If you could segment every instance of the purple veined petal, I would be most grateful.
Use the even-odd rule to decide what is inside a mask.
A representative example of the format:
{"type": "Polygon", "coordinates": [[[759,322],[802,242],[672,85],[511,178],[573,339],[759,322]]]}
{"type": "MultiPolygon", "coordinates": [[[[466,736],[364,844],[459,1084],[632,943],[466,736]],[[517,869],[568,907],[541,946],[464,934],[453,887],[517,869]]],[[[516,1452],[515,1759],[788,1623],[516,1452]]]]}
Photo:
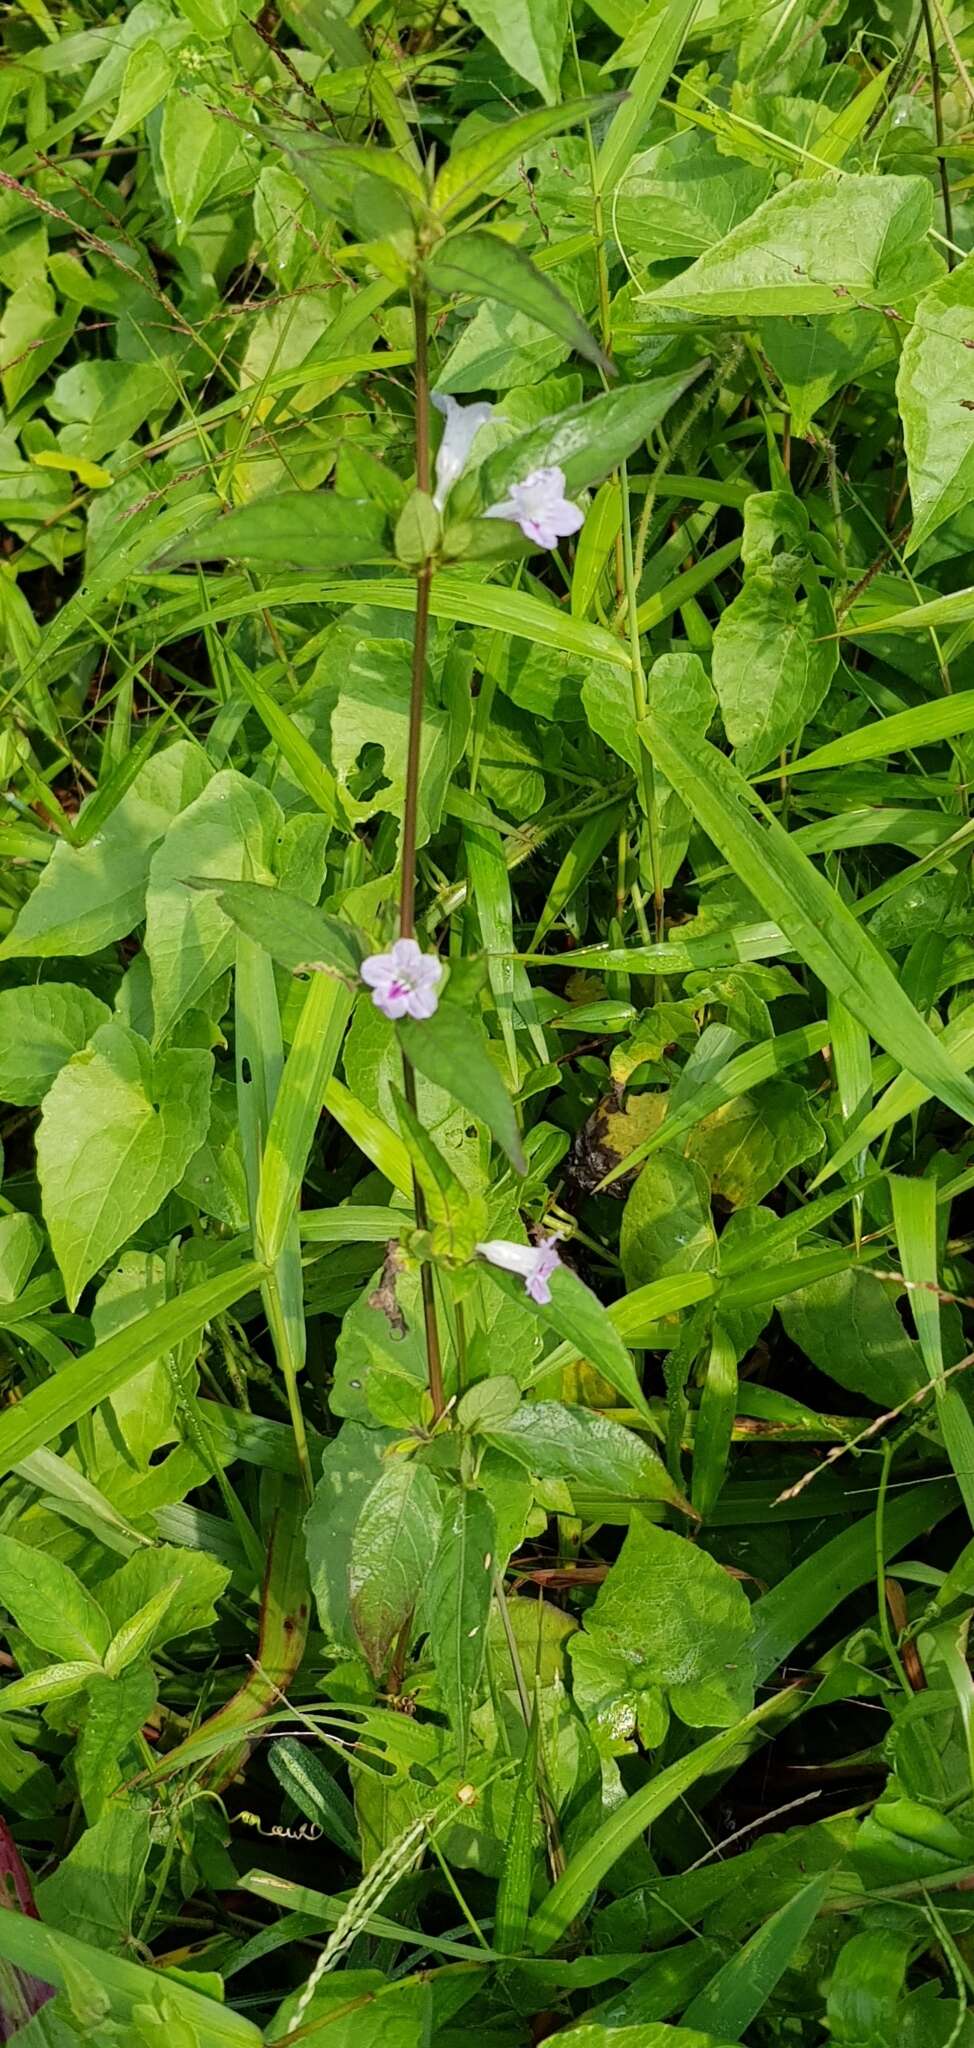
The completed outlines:
{"type": "Polygon", "coordinates": [[[427,1019],[435,1014],[438,1006],[438,997],[435,985],[416,987],[408,998],[408,1015],[417,1020],[427,1019]]]}
{"type": "Polygon", "coordinates": [[[412,972],[412,977],[417,988],[435,988],[442,978],[443,968],[440,958],[434,954],[422,956],[416,967],[412,972]]]}
{"type": "Polygon", "coordinates": [[[539,1269],[525,1278],[525,1290],[529,1297],[538,1305],[546,1306],[550,1304],[551,1298],[551,1292],[548,1278],[539,1269]]]}
{"type": "Polygon", "coordinates": [[[435,955],[423,955],[415,938],[400,937],[386,953],[369,956],[361,964],[360,975],[365,985],[373,990],[372,1004],[392,1022],[407,1016],[425,1020],[434,1014],[438,1003],[437,986],[442,976],[442,964],[435,955]]]}
{"type": "Polygon", "coordinates": [[[391,1021],[398,1021],[410,1013],[410,1006],[413,999],[411,992],[400,983],[393,981],[375,990],[372,997],[373,1004],[391,1021]]]}
{"type": "Polygon", "coordinates": [[[424,957],[416,940],[411,937],[401,937],[392,944],[388,957],[393,966],[396,970],[413,976],[421,967],[424,957]]]}
{"type": "Polygon", "coordinates": [[[379,988],[389,979],[391,970],[390,956],[385,953],[368,956],[362,960],[359,970],[361,980],[370,988],[379,988]]]}

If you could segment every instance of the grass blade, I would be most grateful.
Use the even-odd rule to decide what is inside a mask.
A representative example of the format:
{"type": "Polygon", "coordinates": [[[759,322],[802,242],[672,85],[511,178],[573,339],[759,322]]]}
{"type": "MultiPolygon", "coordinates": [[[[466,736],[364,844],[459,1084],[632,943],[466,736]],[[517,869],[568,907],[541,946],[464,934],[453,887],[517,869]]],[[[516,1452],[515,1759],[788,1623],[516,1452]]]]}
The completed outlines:
{"type": "Polygon", "coordinates": [[[974,1120],[974,1088],[906,996],[893,970],[841,900],[763,804],[755,813],[748,785],[732,763],[707,742],[650,716],[640,729],[647,748],[742,881],[779,925],[802,958],[823,983],[905,1068],[967,1121],[974,1120]]]}

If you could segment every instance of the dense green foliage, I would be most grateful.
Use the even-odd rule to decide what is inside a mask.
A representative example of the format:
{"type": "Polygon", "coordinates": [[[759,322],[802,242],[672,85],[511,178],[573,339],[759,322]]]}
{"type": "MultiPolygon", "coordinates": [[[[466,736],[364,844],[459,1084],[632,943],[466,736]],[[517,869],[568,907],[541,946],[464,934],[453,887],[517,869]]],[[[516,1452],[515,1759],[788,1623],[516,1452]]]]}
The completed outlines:
{"type": "Polygon", "coordinates": [[[312,2041],[326,2048],[825,2048],[974,2048],[974,1681],[974,1395],[967,1192],[974,1184],[974,823],[974,5],[956,0],[279,0],[12,0],[0,73],[0,1623],[0,2036],[31,2048],[211,2048],[312,2041]]]}

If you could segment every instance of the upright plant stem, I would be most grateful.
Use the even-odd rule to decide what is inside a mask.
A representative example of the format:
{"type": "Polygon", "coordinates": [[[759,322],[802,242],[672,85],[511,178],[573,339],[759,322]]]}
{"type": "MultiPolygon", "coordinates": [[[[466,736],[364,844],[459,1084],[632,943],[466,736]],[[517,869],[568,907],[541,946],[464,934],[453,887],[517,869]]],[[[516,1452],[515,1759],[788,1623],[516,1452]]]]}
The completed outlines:
{"type": "MultiPolygon", "coordinates": [[[[649,707],[640,645],[637,592],[634,565],[627,464],[623,461],[619,468],[622,503],[622,529],[625,591],[630,649],[633,712],[637,724],[645,718],[649,707]]],[[[658,809],[654,765],[648,750],[642,749],[639,780],[643,807],[648,826],[653,890],[655,935],[657,943],[661,943],[665,935],[664,896],[658,809]]]]}
{"type": "MultiPolygon", "coordinates": [[[[402,831],[399,921],[400,937],[414,937],[416,838],[432,563],[427,559],[419,570],[414,628],[406,772],[402,831]]],[[[415,341],[415,444],[417,489],[428,493],[430,484],[429,428],[429,388],[426,295],[419,283],[412,294],[415,341]]],[[[444,1413],[445,1399],[432,1266],[425,1260],[421,1266],[421,1287],[429,1389],[435,1421],[444,1413]]],[[[417,1227],[422,1231],[428,1226],[425,1198],[414,1168],[412,1186],[417,1227]]],[[[416,1112],[416,1085],[412,1063],[403,1055],[404,1092],[409,1108],[416,1112]]]]}
{"type": "MultiPolygon", "coordinates": [[[[941,80],[930,0],[921,0],[921,8],[930,67],[935,132],[944,219],[945,234],[949,246],[953,243],[953,225],[949,175],[944,146],[944,131],[941,80]]],[[[948,267],[953,268],[955,260],[954,248],[947,246],[948,267]]]]}

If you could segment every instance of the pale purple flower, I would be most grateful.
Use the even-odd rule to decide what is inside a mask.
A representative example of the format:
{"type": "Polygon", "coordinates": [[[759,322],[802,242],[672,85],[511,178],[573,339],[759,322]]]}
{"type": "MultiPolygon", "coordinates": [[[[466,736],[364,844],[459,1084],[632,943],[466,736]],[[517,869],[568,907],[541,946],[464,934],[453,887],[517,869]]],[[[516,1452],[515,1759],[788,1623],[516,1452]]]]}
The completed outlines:
{"type": "Polygon", "coordinates": [[[399,938],[388,952],[372,955],[363,960],[360,971],[362,980],[373,991],[372,1002],[388,1019],[394,1021],[407,1016],[417,1020],[429,1019],[435,1012],[438,1004],[437,987],[443,972],[440,960],[434,955],[424,955],[414,938],[399,938]]]}
{"type": "Polygon", "coordinates": [[[525,1291],[538,1305],[547,1305],[551,1301],[550,1276],[561,1263],[558,1250],[558,1236],[554,1235],[543,1239],[535,1246],[528,1246],[505,1240],[493,1240],[476,1244],[478,1254],[495,1266],[519,1275],[524,1279],[525,1291]]]}
{"type": "Polygon", "coordinates": [[[565,473],[559,466],[535,470],[521,481],[511,485],[507,499],[488,508],[484,516],[518,523],[524,536],[544,548],[554,548],[559,538],[575,533],[583,525],[584,515],[580,508],[565,497],[565,473]]]}
{"type": "Polygon", "coordinates": [[[491,417],[494,409],[489,402],[475,402],[463,407],[451,395],[434,392],[431,396],[433,405],[444,417],[445,425],[435,462],[436,487],[433,496],[434,505],[442,512],[451,488],[464,470],[474,438],[479,430],[491,417]]]}

